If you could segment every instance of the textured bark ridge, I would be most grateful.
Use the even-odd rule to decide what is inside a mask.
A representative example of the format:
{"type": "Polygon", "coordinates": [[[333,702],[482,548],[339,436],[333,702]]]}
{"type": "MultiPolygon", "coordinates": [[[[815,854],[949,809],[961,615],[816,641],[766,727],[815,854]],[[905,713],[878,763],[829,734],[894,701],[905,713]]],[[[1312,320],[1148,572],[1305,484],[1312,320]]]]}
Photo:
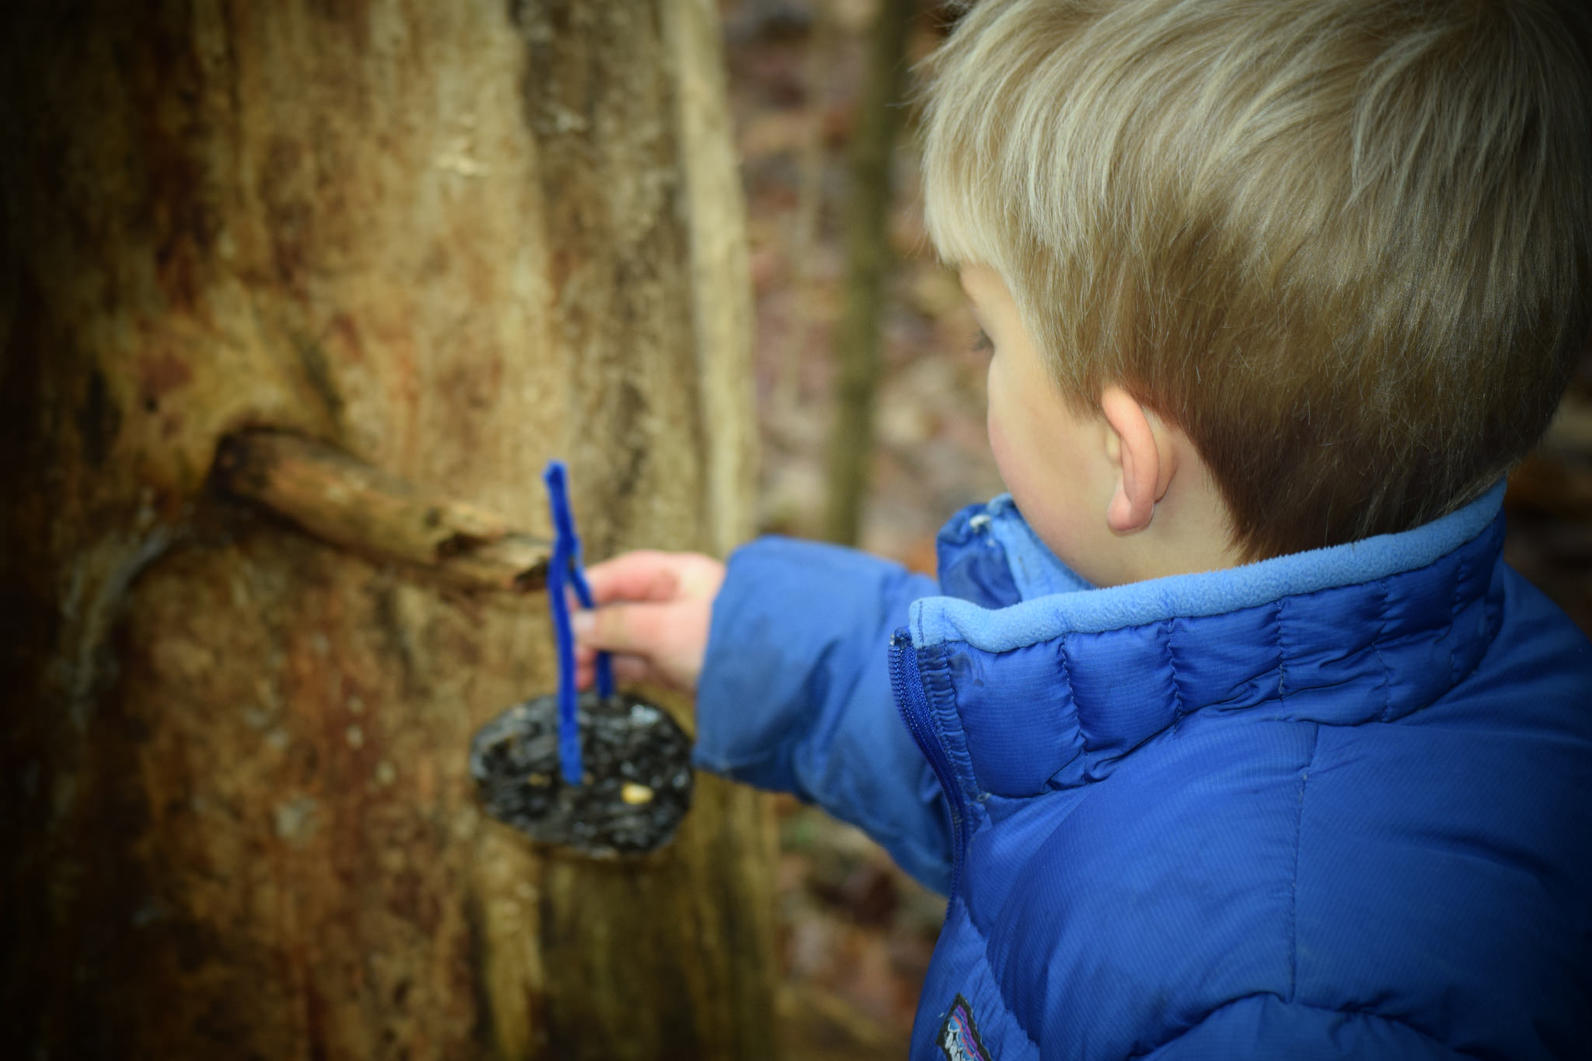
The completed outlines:
{"type": "Polygon", "coordinates": [[[449,558],[514,547],[502,570],[529,571],[548,528],[536,474],[551,455],[567,458],[590,557],[637,545],[723,550],[749,530],[748,292],[712,5],[706,0],[597,4],[163,0],[150,4],[18,2],[0,15],[0,462],[0,655],[5,714],[4,1006],[19,1057],[766,1057],[772,1054],[771,830],[754,796],[701,777],[675,843],[648,857],[605,863],[548,855],[480,812],[467,768],[470,734],[508,705],[553,688],[551,641],[543,600],[449,570],[449,558]],[[268,466],[311,476],[252,478],[281,516],[237,480],[223,439],[307,439],[373,473],[376,497],[408,497],[391,515],[416,537],[366,527],[346,542],[288,511],[322,467],[302,454],[268,466]]]}

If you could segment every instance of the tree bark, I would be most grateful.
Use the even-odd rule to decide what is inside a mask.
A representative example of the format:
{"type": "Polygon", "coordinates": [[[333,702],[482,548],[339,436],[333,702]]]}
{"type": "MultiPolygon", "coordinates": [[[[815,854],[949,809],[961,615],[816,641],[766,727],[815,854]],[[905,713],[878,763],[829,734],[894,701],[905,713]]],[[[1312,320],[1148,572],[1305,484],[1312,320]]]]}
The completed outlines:
{"type": "Polygon", "coordinates": [[[4,1004],[15,1054],[28,1057],[766,1057],[772,1055],[771,829],[762,800],[705,776],[676,843],[647,859],[599,863],[537,848],[478,812],[466,768],[470,734],[511,703],[554,687],[545,599],[525,592],[549,526],[538,475],[548,457],[566,458],[588,556],[641,545],[723,551],[750,531],[749,290],[712,3],[425,3],[408,0],[161,0],[153,4],[24,2],[0,14],[0,350],[0,635],[5,714],[4,1004]],[[289,439],[245,490],[214,467],[224,438],[289,439]],[[436,508],[457,539],[430,565],[431,537],[413,518],[436,508]],[[381,497],[350,505],[337,477],[347,471],[381,497]],[[486,567],[447,561],[488,541],[486,567]]]}
{"type": "Polygon", "coordinates": [[[880,364],[881,326],[892,259],[889,243],[893,150],[900,121],[900,104],[906,77],[906,45],[916,0],[880,0],[869,40],[868,61],[849,158],[850,189],[845,211],[846,280],[844,305],[836,339],[838,368],[834,421],[830,437],[824,534],[831,540],[850,545],[858,541],[874,448],[874,415],[880,364]]]}

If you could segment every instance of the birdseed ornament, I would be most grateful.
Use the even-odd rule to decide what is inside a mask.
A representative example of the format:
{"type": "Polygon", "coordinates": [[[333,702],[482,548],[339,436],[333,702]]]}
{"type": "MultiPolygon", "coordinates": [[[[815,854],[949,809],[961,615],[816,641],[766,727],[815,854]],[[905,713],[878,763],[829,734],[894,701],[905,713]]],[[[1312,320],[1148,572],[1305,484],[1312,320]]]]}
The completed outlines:
{"type": "Polygon", "coordinates": [[[668,842],[691,804],[691,740],[665,710],[615,689],[611,659],[605,652],[597,656],[595,689],[577,695],[575,684],[575,647],[566,587],[572,588],[582,608],[594,607],[568,500],[565,466],[553,460],[544,472],[555,537],[546,586],[553,620],[559,672],[558,691],[518,703],[481,728],[471,742],[470,769],[486,812],[542,843],[561,845],[594,857],[648,853],[668,842]]]}

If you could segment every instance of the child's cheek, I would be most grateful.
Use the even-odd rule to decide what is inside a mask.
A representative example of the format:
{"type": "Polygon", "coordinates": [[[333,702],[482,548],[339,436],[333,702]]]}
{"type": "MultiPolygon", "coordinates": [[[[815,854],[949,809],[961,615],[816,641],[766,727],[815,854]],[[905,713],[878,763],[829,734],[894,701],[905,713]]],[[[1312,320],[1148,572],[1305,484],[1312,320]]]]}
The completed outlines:
{"type": "Polygon", "coordinates": [[[1010,443],[992,404],[987,414],[986,421],[987,435],[990,447],[995,463],[1008,492],[1014,492],[1019,489],[1015,479],[1016,470],[1010,463],[1010,443]]]}
{"type": "Polygon", "coordinates": [[[1005,457],[1007,443],[1000,424],[1000,409],[1001,403],[1000,384],[995,361],[992,357],[987,371],[986,382],[986,432],[991,451],[1004,482],[1009,490],[1011,483],[1007,473],[1005,457]]]}

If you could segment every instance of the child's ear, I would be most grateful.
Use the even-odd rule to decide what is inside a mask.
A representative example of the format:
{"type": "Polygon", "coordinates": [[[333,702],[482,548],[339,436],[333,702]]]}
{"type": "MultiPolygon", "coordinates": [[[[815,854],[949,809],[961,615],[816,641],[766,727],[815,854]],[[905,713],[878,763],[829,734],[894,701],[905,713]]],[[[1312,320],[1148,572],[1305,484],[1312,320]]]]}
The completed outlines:
{"type": "Polygon", "coordinates": [[[1156,506],[1170,484],[1175,463],[1174,451],[1159,437],[1163,429],[1159,421],[1121,386],[1111,384],[1102,393],[1101,408],[1110,434],[1108,445],[1117,466],[1116,488],[1107,510],[1108,527],[1117,534],[1132,534],[1150,526],[1156,506]]]}

